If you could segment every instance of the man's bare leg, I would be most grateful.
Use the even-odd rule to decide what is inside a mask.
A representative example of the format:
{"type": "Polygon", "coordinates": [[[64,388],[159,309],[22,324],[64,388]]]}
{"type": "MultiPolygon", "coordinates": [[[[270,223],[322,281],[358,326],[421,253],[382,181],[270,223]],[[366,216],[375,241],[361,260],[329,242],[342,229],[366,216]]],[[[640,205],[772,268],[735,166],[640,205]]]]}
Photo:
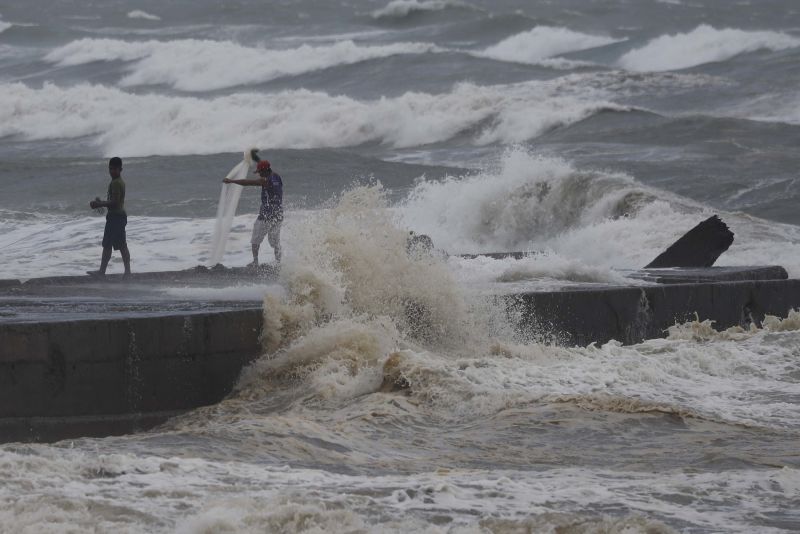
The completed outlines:
{"type": "Polygon", "coordinates": [[[121,255],[123,260],[125,272],[124,270],[125,275],[131,275],[130,260],[130,253],[126,243],[120,250],[121,255]]]}
{"type": "Polygon", "coordinates": [[[112,253],[112,247],[104,247],[101,258],[101,264],[98,273],[102,275],[106,275],[107,266],[110,260],[112,253]]]}
{"type": "Polygon", "coordinates": [[[258,259],[260,244],[255,244],[254,242],[251,246],[253,258],[253,261],[251,265],[256,266],[259,264],[258,259]]]}
{"type": "Polygon", "coordinates": [[[103,251],[101,257],[101,263],[99,271],[88,271],[87,274],[95,276],[102,276],[106,274],[106,270],[112,254],[112,247],[103,247],[103,251]]]}

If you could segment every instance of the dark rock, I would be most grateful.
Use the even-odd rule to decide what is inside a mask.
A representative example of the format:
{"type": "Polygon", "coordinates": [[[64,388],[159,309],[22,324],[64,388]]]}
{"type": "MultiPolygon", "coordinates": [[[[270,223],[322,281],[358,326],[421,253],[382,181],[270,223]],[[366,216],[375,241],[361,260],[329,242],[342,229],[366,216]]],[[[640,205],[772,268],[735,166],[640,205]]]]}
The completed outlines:
{"type": "Polygon", "coordinates": [[[711,267],[721,254],[727,250],[733,242],[735,236],[718,216],[714,215],[693,228],[679,239],[644,268],[697,267],[711,267]]]}

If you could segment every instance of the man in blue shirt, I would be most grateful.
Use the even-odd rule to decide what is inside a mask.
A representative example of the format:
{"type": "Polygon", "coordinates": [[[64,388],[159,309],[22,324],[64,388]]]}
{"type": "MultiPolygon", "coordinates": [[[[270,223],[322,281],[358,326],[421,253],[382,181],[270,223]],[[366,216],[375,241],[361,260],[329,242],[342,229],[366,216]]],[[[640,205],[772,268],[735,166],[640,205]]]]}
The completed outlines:
{"type": "Polygon", "coordinates": [[[269,160],[260,160],[255,172],[259,175],[259,179],[245,180],[238,180],[224,179],[223,183],[232,183],[244,186],[261,186],[261,207],[253,228],[251,243],[253,262],[249,265],[258,267],[258,256],[260,245],[267,236],[269,245],[273,248],[276,262],[279,266],[281,259],[280,230],[283,219],[282,194],[282,180],[279,174],[272,171],[269,160]]]}

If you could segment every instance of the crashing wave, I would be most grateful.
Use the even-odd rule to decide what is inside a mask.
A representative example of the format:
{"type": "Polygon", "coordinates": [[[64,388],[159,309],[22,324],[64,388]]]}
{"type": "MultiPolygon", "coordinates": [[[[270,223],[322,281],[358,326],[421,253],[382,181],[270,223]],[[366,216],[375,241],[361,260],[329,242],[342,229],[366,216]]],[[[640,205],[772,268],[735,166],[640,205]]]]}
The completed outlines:
{"type": "Polygon", "coordinates": [[[642,47],[629,51],[616,62],[621,67],[629,70],[642,72],[653,71],[664,71],[685,69],[708,63],[725,61],[741,54],[761,50],[777,51],[792,48],[800,47],[800,39],[782,32],[766,31],[747,31],[736,29],[719,29],[703,24],[690,32],[671,35],[664,35],[652,40],[642,47]]]}
{"type": "Polygon", "coordinates": [[[245,93],[206,99],[150,94],[134,94],[106,86],[85,84],[64,88],[48,83],[38,90],[20,83],[0,84],[4,97],[0,105],[0,136],[19,136],[27,140],[94,137],[104,151],[124,153],[130,156],[238,152],[241,146],[252,144],[277,148],[311,148],[357,146],[369,142],[377,142],[399,148],[412,147],[447,141],[464,134],[475,145],[519,142],[534,138],[553,128],[571,124],[604,110],[627,108],[602,99],[603,91],[590,89],[584,94],[572,79],[561,82],[536,82],[499,86],[480,86],[467,83],[456,85],[450,93],[432,94],[411,92],[395,97],[364,101],[301,89],[267,94],[245,93]]]}
{"type": "Polygon", "coordinates": [[[281,77],[294,76],[324,69],[403,54],[423,54],[437,50],[434,45],[426,43],[397,43],[385,45],[361,46],[350,40],[339,41],[331,45],[317,46],[303,45],[294,49],[276,50],[247,47],[228,41],[186,39],[182,40],[130,42],[112,39],[83,38],[54,49],[45,56],[45,60],[60,66],[73,66],[99,61],[115,61],[136,62],[128,67],[129,72],[120,82],[121,86],[168,85],[178,90],[199,92],[267,82],[281,77]]]}

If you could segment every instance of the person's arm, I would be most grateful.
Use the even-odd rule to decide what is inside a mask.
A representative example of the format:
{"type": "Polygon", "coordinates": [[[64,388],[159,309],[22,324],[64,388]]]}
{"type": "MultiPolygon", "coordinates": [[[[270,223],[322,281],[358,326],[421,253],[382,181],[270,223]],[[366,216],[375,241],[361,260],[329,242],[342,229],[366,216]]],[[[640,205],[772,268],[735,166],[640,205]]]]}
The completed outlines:
{"type": "Polygon", "coordinates": [[[120,202],[122,194],[121,187],[112,184],[111,189],[111,199],[107,201],[101,201],[98,196],[95,200],[90,202],[90,208],[94,209],[104,207],[114,209],[116,209],[120,202]]]}
{"type": "Polygon", "coordinates": [[[225,178],[222,183],[231,183],[243,186],[262,186],[265,184],[266,180],[262,178],[258,179],[247,179],[237,180],[225,178]]]}
{"type": "Polygon", "coordinates": [[[103,201],[98,198],[90,202],[90,206],[92,209],[104,207],[109,208],[116,208],[118,202],[110,201],[103,201]]]}

